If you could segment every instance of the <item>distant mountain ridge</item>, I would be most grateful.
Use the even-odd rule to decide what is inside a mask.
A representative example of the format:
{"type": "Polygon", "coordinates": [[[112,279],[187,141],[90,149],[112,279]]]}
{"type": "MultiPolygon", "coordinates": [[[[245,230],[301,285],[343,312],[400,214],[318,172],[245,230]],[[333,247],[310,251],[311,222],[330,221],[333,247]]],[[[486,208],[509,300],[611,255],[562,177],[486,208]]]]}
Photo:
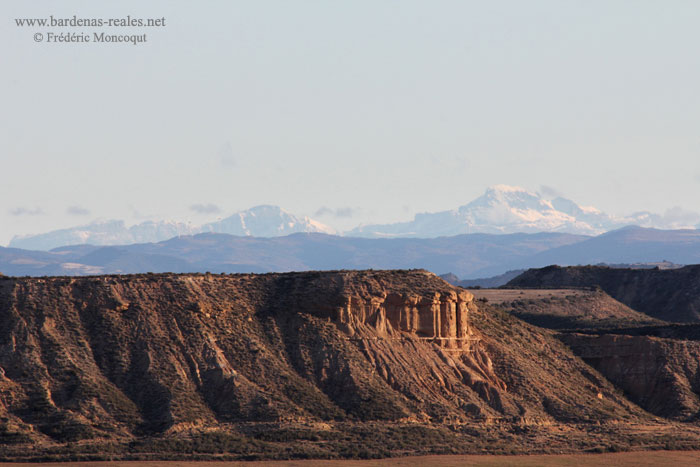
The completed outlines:
{"type": "Polygon", "coordinates": [[[693,229],[700,225],[700,215],[671,209],[665,216],[642,211],[625,217],[609,215],[593,207],[583,207],[568,199],[559,197],[550,200],[538,193],[506,185],[496,185],[487,189],[483,195],[469,203],[452,210],[417,214],[411,221],[388,224],[363,225],[342,233],[314,219],[296,216],[277,206],[263,205],[239,212],[220,220],[200,225],[171,221],[148,221],[129,227],[122,221],[103,221],[77,227],[52,231],[44,234],[16,236],[10,242],[9,247],[36,250],[49,250],[61,246],[85,244],[102,245],[123,245],[163,241],[174,237],[208,232],[253,237],[278,237],[300,232],[334,234],[349,237],[376,238],[431,238],[478,233],[498,234],[554,232],[582,235],[598,235],[627,226],[636,226],[663,229],[693,229]]]}
{"type": "Polygon", "coordinates": [[[593,207],[583,207],[568,199],[558,197],[551,200],[545,199],[541,194],[529,191],[522,188],[503,185],[497,185],[487,189],[484,195],[467,204],[452,210],[433,213],[417,214],[412,221],[389,224],[365,225],[347,232],[347,236],[376,237],[426,237],[447,236],[480,232],[487,233],[505,233],[562,232],[583,235],[597,235],[629,225],[672,229],[687,228],[694,228],[699,220],[700,216],[690,218],[690,222],[682,217],[669,218],[647,212],[640,212],[622,218],[604,213],[593,207]]]}
{"type": "Polygon", "coordinates": [[[266,205],[261,205],[235,214],[219,221],[205,224],[200,228],[198,233],[206,232],[232,234],[230,235],[261,237],[275,237],[288,235],[293,233],[312,232],[331,234],[336,233],[334,229],[308,217],[299,218],[276,206],[266,205]]]}
{"type": "Polygon", "coordinates": [[[88,244],[101,246],[138,244],[159,242],[183,235],[191,235],[208,232],[223,233],[240,236],[269,237],[283,236],[299,232],[316,232],[330,234],[336,233],[333,229],[307,217],[299,218],[276,206],[263,205],[233,214],[226,218],[199,226],[175,221],[148,221],[129,227],[121,220],[100,221],[77,227],[57,230],[37,235],[16,236],[9,242],[9,247],[45,251],[64,246],[88,244]]]}
{"type": "Polygon", "coordinates": [[[148,221],[129,227],[122,220],[107,220],[103,221],[97,221],[90,224],[71,228],[61,229],[38,235],[15,236],[9,243],[9,248],[19,248],[31,250],[50,250],[61,246],[85,244],[100,245],[120,245],[156,242],[182,235],[189,235],[198,233],[196,229],[187,224],[171,221],[148,221]]]}
{"type": "Polygon", "coordinates": [[[471,279],[492,278],[508,271],[553,265],[658,263],[656,264],[700,264],[700,230],[661,230],[630,227],[592,237],[560,233],[512,234],[472,234],[428,239],[414,238],[381,239],[348,237],[315,233],[297,233],[286,236],[262,238],[210,233],[183,236],[160,242],[113,246],[78,245],[58,248],[48,252],[0,247],[0,272],[13,276],[74,275],[116,273],[165,272],[272,272],[342,269],[402,269],[423,268],[438,274],[451,272],[461,279],[459,285],[488,285],[464,282],[471,279]]]}
{"type": "Polygon", "coordinates": [[[584,241],[589,237],[557,233],[519,234],[500,235],[476,234],[430,239],[384,239],[354,238],[316,233],[296,233],[288,236],[267,238],[234,236],[228,234],[204,233],[191,236],[176,237],[164,242],[114,246],[78,245],[58,248],[49,252],[24,250],[0,247],[0,272],[13,276],[76,275],[114,273],[175,272],[271,272],[342,269],[402,269],[423,268],[441,273],[452,271],[461,277],[483,277],[482,270],[498,270],[512,262],[525,262],[530,257],[551,248],[584,241]]]}

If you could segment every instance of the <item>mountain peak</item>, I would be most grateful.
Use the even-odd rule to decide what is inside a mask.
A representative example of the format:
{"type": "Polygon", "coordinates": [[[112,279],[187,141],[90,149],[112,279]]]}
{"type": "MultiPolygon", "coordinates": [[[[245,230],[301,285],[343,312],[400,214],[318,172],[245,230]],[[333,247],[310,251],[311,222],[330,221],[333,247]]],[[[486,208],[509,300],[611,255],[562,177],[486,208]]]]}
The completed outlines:
{"type": "Polygon", "coordinates": [[[505,185],[496,185],[487,188],[483,195],[468,204],[457,209],[461,212],[472,211],[478,210],[484,213],[487,209],[493,213],[498,211],[500,216],[512,214],[518,217],[523,215],[529,219],[533,219],[537,212],[549,212],[554,210],[550,202],[542,198],[539,194],[526,190],[522,188],[505,185]]]}
{"type": "Polygon", "coordinates": [[[473,233],[505,233],[562,232],[588,235],[600,233],[619,226],[614,219],[592,208],[583,208],[572,201],[561,198],[556,200],[556,206],[538,193],[516,186],[497,184],[487,188],[481,196],[468,203],[453,210],[429,214],[419,214],[410,222],[386,225],[364,226],[354,230],[350,234],[365,236],[397,236],[426,237],[444,236],[473,233]]]}
{"type": "Polygon", "coordinates": [[[72,245],[89,244],[103,246],[153,242],[157,242],[183,235],[190,235],[207,232],[230,234],[240,236],[271,237],[282,236],[298,232],[317,232],[329,234],[337,233],[331,228],[307,217],[299,218],[274,205],[259,205],[217,221],[199,226],[173,221],[147,221],[127,227],[123,220],[102,220],[76,227],[52,231],[47,233],[37,235],[15,236],[10,243],[11,247],[35,250],[50,250],[57,247],[72,245]]]}
{"type": "Polygon", "coordinates": [[[333,229],[321,223],[307,217],[299,218],[274,205],[259,205],[244,211],[239,212],[219,221],[203,225],[200,231],[209,232],[226,233],[241,236],[270,237],[282,236],[300,232],[318,232],[330,234],[336,233],[333,229]]]}

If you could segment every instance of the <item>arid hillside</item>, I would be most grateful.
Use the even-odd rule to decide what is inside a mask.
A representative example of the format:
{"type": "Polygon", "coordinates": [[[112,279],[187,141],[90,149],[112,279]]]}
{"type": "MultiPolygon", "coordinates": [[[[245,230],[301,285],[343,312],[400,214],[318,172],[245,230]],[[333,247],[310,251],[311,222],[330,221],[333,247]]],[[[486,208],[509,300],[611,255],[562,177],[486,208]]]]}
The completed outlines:
{"type": "MultiPolygon", "coordinates": [[[[561,331],[558,336],[575,353],[623,391],[631,400],[650,412],[666,418],[697,422],[700,416],[700,324],[669,324],[634,310],[619,302],[597,287],[592,289],[512,289],[473,289],[478,303],[488,303],[511,315],[540,327],[561,331]]],[[[674,294],[673,285],[666,284],[667,289],[658,293],[674,294]]],[[[678,282],[677,287],[685,287],[684,282],[678,282]]],[[[533,271],[535,276],[543,271],[533,271]]],[[[590,268],[578,268],[586,271],[590,268]]]]}
{"type": "Polygon", "coordinates": [[[614,298],[635,310],[661,320],[672,322],[700,322],[700,264],[674,269],[665,270],[653,269],[619,269],[600,266],[579,266],[567,267],[551,266],[540,269],[531,269],[508,282],[507,286],[515,288],[532,288],[599,287],[614,298]]]}
{"type": "Polygon", "coordinates": [[[471,291],[477,299],[496,305],[501,309],[521,319],[537,326],[552,329],[608,329],[635,326],[660,325],[664,322],[634,310],[611,297],[602,290],[568,289],[475,289],[471,291]]]}
{"type": "Polygon", "coordinates": [[[477,305],[469,291],[451,286],[426,270],[404,271],[346,271],[251,275],[174,274],[43,278],[0,278],[0,453],[2,459],[207,458],[300,458],[369,457],[430,453],[582,452],[696,446],[700,437],[698,425],[654,417],[624,397],[623,393],[561,343],[552,331],[537,328],[496,309],[477,305]]]}
{"type": "Polygon", "coordinates": [[[624,391],[632,400],[652,413],[671,418],[697,422],[700,414],[700,342],[693,340],[670,339],[640,335],[608,334],[592,335],[570,334],[561,337],[576,353],[624,391]]]}

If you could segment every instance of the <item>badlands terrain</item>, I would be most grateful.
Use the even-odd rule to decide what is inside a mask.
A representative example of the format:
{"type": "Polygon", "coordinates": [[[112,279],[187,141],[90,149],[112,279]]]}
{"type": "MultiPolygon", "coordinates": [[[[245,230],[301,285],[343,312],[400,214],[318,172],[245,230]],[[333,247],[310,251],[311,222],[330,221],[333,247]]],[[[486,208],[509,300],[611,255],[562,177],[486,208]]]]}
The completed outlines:
{"type": "Polygon", "coordinates": [[[374,271],[369,270],[262,274],[155,274],[78,277],[0,278],[0,458],[4,460],[209,459],[221,460],[366,458],[445,454],[593,453],[634,450],[695,449],[700,445],[698,369],[700,346],[692,329],[643,314],[609,295],[600,284],[557,291],[509,290],[499,297],[455,287],[425,270],[374,271]]]}

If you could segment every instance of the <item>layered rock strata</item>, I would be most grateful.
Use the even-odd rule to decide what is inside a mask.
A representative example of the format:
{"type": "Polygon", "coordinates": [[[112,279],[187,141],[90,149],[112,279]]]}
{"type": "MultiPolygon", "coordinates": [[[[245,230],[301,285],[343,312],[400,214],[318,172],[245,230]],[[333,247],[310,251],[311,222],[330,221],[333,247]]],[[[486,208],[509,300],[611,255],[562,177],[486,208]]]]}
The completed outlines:
{"type": "Polygon", "coordinates": [[[380,338],[400,339],[408,336],[433,342],[443,348],[453,350],[469,350],[470,342],[475,338],[470,334],[469,323],[469,310],[474,308],[473,295],[465,291],[451,291],[447,293],[437,293],[427,296],[389,294],[385,296],[368,299],[356,296],[345,296],[345,304],[337,310],[336,319],[350,336],[363,336],[363,327],[370,326],[373,334],[380,338]]]}

